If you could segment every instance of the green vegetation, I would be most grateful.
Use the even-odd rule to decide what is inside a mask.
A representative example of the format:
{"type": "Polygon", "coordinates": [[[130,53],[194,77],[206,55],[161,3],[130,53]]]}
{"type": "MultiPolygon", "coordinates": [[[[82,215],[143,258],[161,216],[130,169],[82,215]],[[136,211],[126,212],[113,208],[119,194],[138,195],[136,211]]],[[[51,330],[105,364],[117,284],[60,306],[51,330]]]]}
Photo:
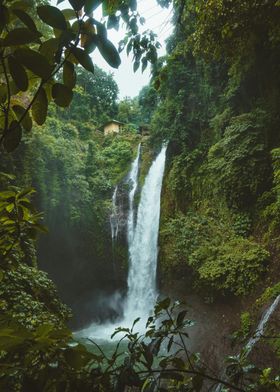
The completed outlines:
{"type": "MultiPolygon", "coordinates": [[[[158,45],[152,32],[147,31],[141,36],[138,32],[138,23],[142,21],[136,11],[138,2],[130,1],[124,4],[120,1],[103,1],[103,16],[107,18],[106,25],[93,18],[92,12],[102,3],[98,1],[70,1],[71,9],[61,10],[42,1],[30,2],[28,0],[19,2],[2,0],[0,4],[1,17],[0,26],[1,49],[0,53],[1,79],[0,92],[1,114],[0,121],[1,131],[0,144],[9,152],[15,150],[21,141],[23,132],[30,132],[34,122],[39,125],[44,124],[47,117],[48,107],[51,102],[62,108],[68,107],[73,98],[73,90],[80,75],[78,65],[89,72],[94,74],[95,70],[90,54],[97,48],[110,67],[118,68],[121,62],[119,53],[107,36],[107,29],[113,28],[118,29],[121,21],[125,23],[128,33],[120,49],[124,49],[127,44],[129,51],[133,50],[135,62],[135,71],[139,66],[141,60],[144,68],[150,63],[155,63],[157,59],[156,49],[158,45]]],[[[102,98],[107,90],[103,88],[96,92],[102,98]]],[[[94,110],[98,113],[101,107],[97,100],[94,110]]],[[[88,77],[89,85],[92,81],[92,77],[88,77]]],[[[105,106],[105,110],[110,102],[110,98],[105,106]]]]}
{"type": "Polygon", "coordinates": [[[225,232],[229,229],[224,226],[215,218],[210,215],[204,216],[198,213],[188,212],[187,215],[179,215],[174,218],[168,220],[163,226],[161,233],[161,238],[163,245],[163,252],[162,256],[164,267],[167,272],[173,270],[175,266],[181,275],[188,276],[188,271],[195,271],[190,275],[189,284],[204,289],[208,295],[217,291],[224,294],[232,293],[236,295],[248,294],[255,286],[260,276],[264,273],[266,264],[269,257],[269,253],[256,243],[245,238],[239,237],[232,231],[225,232]]]}
{"type": "MultiPolygon", "coordinates": [[[[80,309],[84,294],[110,293],[116,288],[121,288],[128,251],[121,241],[112,250],[109,226],[112,193],[115,186],[121,184],[128,171],[140,140],[143,144],[140,184],[142,184],[155,150],[165,141],[169,141],[167,167],[163,190],[160,235],[160,261],[161,281],[166,282],[188,277],[188,288],[214,300],[239,298],[250,303],[241,315],[241,327],[234,336],[243,342],[253,333],[260,309],[279,295],[280,153],[279,125],[280,1],[210,0],[174,1],[176,29],[168,41],[168,54],[157,60],[158,42],[153,32],[138,33],[138,24],[144,21],[137,12],[137,0],[119,1],[69,0],[71,8],[61,11],[44,1],[0,1],[0,138],[1,160],[0,197],[0,389],[15,392],[36,391],[40,392],[79,391],[122,392],[129,388],[141,391],[199,391],[221,383],[232,391],[277,391],[280,387],[277,366],[260,368],[250,363],[246,351],[227,359],[226,378],[222,380],[195,354],[186,349],[187,328],[193,323],[185,319],[186,312],[165,300],[157,304],[154,315],[148,320],[145,336],[141,336],[132,329],[119,329],[129,342],[126,352],[119,353],[120,344],[110,359],[103,353],[88,352],[85,346],[75,341],[65,324],[70,319],[70,309],[60,302],[54,283],[37,266],[43,266],[58,283],[64,299],[80,309]],[[118,49],[133,53],[135,71],[153,63],[151,84],[141,90],[138,98],[117,101],[118,87],[111,76],[92,64],[91,54],[96,48],[111,66],[117,68],[120,63],[119,53],[107,37],[107,29],[118,28],[123,21],[128,31],[118,49]],[[125,131],[104,137],[102,125],[111,118],[126,122],[125,131]],[[151,137],[142,137],[136,132],[139,125],[150,125],[151,137]],[[104,23],[93,18],[92,13],[102,2],[104,23]],[[38,233],[44,233],[45,238],[37,242],[38,233]],[[160,351],[161,346],[168,351],[163,356],[160,351]]],[[[280,348],[279,329],[275,319],[268,330],[274,363],[278,363],[280,348]]],[[[164,8],[171,0],[157,0],[164,8]]]]}
{"type": "Polygon", "coordinates": [[[44,324],[51,325],[56,328],[62,328],[71,315],[70,310],[64,305],[59,300],[54,283],[47,277],[47,274],[35,268],[21,264],[11,269],[7,270],[1,280],[1,287],[0,291],[1,299],[1,311],[26,328],[32,330],[44,324]]]}
{"type": "Polygon", "coordinates": [[[278,43],[277,16],[280,11],[278,2],[273,1],[268,4],[262,1],[252,4],[248,2],[230,3],[216,0],[209,2],[183,2],[181,7],[177,5],[175,15],[181,21],[168,41],[168,55],[159,61],[151,84],[159,89],[159,102],[152,118],[152,140],[156,144],[163,140],[169,140],[168,172],[165,180],[163,197],[160,242],[161,246],[160,259],[163,282],[171,278],[174,282],[188,273],[190,287],[216,296],[230,294],[241,296],[251,293],[261,282],[260,278],[267,279],[271,273],[269,264],[278,248],[277,241],[279,237],[278,188],[279,123],[278,106],[280,102],[278,85],[279,73],[276,64],[280,56],[278,43]]]}

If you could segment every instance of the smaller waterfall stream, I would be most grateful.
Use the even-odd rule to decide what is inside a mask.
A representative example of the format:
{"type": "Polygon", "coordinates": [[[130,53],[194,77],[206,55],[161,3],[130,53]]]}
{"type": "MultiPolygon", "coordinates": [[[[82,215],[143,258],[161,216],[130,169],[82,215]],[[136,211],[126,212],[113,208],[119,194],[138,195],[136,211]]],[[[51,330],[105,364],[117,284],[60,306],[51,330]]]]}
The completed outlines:
{"type": "MultiPolygon", "coordinates": [[[[280,293],[275,299],[268,309],[264,312],[258,325],[253,336],[250,338],[245,347],[246,351],[246,356],[248,356],[256,344],[260,339],[264,333],[267,324],[276,309],[280,303],[280,293]]],[[[216,387],[215,392],[221,392],[222,388],[222,387],[221,383],[216,387]]]]}
{"type": "Polygon", "coordinates": [[[117,201],[117,196],[118,186],[116,186],[112,197],[112,211],[110,217],[111,234],[112,238],[112,241],[113,245],[116,239],[117,239],[118,233],[118,211],[117,204],[116,199],[117,201]]]}
{"type": "Polygon", "coordinates": [[[280,295],[278,295],[273,302],[269,308],[264,312],[255,332],[254,336],[252,336],[246,345],[247,356],[251,352],[256,343],[260,340],[261,337],[264,333],[265,328],[270,318],[280,303],[280,295]]]}

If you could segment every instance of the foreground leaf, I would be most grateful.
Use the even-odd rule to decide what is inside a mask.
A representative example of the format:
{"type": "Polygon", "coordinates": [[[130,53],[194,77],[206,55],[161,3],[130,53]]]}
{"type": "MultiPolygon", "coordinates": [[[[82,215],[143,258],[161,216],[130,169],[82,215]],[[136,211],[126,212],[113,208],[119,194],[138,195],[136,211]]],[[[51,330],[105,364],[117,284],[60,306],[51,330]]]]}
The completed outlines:
{"type": "Polygon", "coordinates": [[[27,48],[20,48],[15,51],[15,55],[18,61],[35,74],[45,80],[49,78],[52,72],[52,68],[45,56],[34,50],[27,48]]]}
{"type": "Polygon", "coordinates": [[[22,132],[20,124],[19,125],[18,121],[12,121],[12,122],[4,138],[3,145],[7,152],[11,152],[15,150],[18,146],[21,140],[22,134],[22,132]]]}
{"type": "Polygon", "coordinates": [[[71,102],[73,97],[73,93],[71,89],[63,84],[57,83],[53,85],[52,90],[52,95],[55,102],[58,106],[63,107],[67,107],[69,106],[71,102]]]}
{"type": "Polygon", "coordinates": [[[63,79],[64,85],[65,85],[71,89],[72,89],[75,87],[76,81],[76,76],[75,69],[74,65],[70,62],[66,61],[63,67],[63,79]]]}
{"type": "Polygon", "coordinates": [[[37,7],[37,11],[38,15],[43,22],[54,28],[62,30],[66,30],[67,28],[67,24],[64,16],[62,12],[57,8],[49,5],[44,5],[46,6],[41,6],[37,7]]]}
{"type": "Polygon", "coordinates": [[[41,88],[39,93],[35,100],[35,101],[32,106],[32,115],[34,119],[38,125],[43,125],[46,119],[48,107],[48,101],[46,93],[44,88],[41,88]]]}
{"type": "Polygon", "coordinates": [[[4,39],[2,43],[3,46],[15,46],[29,44],[33,42],[38,42],[38,38],[42,35],[38,32],[32,31],[27,28],[17,28],[15,29],[10,31],[4,39]]]}
{"type": "Polygon", "coordinates": [[[25,70],[23,66],[18,62],[14,56],[9,56],[8,59],[8,64],[10,73],[17,87],[22,91],[26,91],[28,88],[29,81],[25,70]]]}
{"type": "Polygon", "coordinates": [[[90,57],[88,53],[80,48],[74,47],[70,49],[72,50],[71,51],[79,63],[87,70],[93,73],[94,73],[94,66],[90,57]]]}
{"type": "Polygon", "coordinates": [[[100,39],[98,43],[98,48],[101,54],[108,64],[114,68],[118,68],[121,63],[120,55],[114,45],[109,40],[105,39],[100,39]]]}
{"type": "Polygon", "coordinates": [[[19,105],[14,105],[12,108],[19,122],[24,114],[26,114],[21,122],[21,124],[26,131],[30,131],[32,128],[32,120],[30,116],[29,112],[25,113],[26,111],[27,110],[23,107],[19,105]]]}

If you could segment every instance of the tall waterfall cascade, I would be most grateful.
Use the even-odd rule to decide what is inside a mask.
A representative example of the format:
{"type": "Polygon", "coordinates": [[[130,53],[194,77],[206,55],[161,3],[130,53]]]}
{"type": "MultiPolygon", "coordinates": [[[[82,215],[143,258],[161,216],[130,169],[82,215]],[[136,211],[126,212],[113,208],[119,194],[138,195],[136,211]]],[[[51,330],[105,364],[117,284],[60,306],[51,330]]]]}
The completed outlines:
{"type": "Polygon", "coordinates": [[[166,146],[163,146],[160,153],[154,161],[146,177],[144,185],[141,193],[141,197],[137,215],[137,223],[133,232],[133,226],[129,228],[132,232],[127,236],[132,239],[129,245],[129,270],[127,283],[128,285],[128,290],[126,302],[124,309],[124,319],[132,321],[137,317],[141,317],[145,321],[154,306],[156,298],[156,280],[158,247],[158,236],[160,216],[160,206],[162,182],[164,173],[166,153],[166,146]]]}
{"type": "MultiPolygon", "coordinates": [[[[127,282],[128,289],[126,298],[123,303],[123,319],[119,320],[115,323],[99,324],[94,323],[87,328],[79,332],[78,335],[84,337],[89,337],[101,340],[109,340],[116,327],[131,327],[135,319],[140,317],[141,321],[138,325],[138,329],[142,330],[145,326],[147,319],[154,307],[157,295],[156,284],[157,261],[158,251],[158,238],[160,215],[160,205],[162,184],[165,166],[166,154],[167,146],[163,146],[160,152],[153,162],[147,175],[141,193],[140,202],[137,211],[137,219],[135,224],[135,213],[134,199],[138,184],[139,165],[141,150],[141,146],[139,145],[136,157],[128,175],[127,181],[131,186],[129,193],[129,208],[127,220],[127,233],[129,257],[129,268],[127,282]]],[[[111,222],[112,242],[116,239],[118,230],[112,219],[111,222]]],[[[116,203],[117,187],[112,198],[113,205],[112,216],[114,212],[117,213],[117,206],[113,204],[116,203]]]]}

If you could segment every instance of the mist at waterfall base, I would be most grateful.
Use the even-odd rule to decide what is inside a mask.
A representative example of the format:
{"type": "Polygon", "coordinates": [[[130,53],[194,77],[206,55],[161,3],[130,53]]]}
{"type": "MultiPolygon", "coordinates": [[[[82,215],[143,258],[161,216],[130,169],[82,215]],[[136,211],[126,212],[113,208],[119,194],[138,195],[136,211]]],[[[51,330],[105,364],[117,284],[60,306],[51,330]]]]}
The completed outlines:
{"type": "MultiPolygon", "coordinates": [[[[100,341],[108,341],[114,331],[117,327],[131,328],[134,320],[140,317],[140,321],[136,324],[135,329],[140,332],[144,332],[147,319],[153,310],[157,295],[156,284],[156,279],[158,248],[158,237],[160,214],[160,203],[162,183],[164,172],[167,146],[163,146],[160,152],[153,162],[146,177],[141,193],[140,202],[137,211],[137,219],[135,219],[134,208],[134,198],[138,185],[138,180],[141,149],[140,144],[136,156],[127,179],[130,186],[129,197],[129,209],[127,221],[127,236],[129,259],[129,268],[127,282],[127,294],[125,298],[119,293],[117,293],[105,301],[111,301],[114,307],[121,308],[122,317],[113,322],[101,323],[103,324],[93,323],[88,327],[77,333],[79,337],[85,337],[93,338],[100,341]]],[[[114,225],[111,224],[113,246],[114,246],[117,221],[116,217],[111,216],[111,221],[114,225]]],[[[113,213],[117,214],[115,202],[116,198],[116,189],[113,196],[113,213]]],[[[120,338],[116,335],[116,339],[120,338]]]]}

